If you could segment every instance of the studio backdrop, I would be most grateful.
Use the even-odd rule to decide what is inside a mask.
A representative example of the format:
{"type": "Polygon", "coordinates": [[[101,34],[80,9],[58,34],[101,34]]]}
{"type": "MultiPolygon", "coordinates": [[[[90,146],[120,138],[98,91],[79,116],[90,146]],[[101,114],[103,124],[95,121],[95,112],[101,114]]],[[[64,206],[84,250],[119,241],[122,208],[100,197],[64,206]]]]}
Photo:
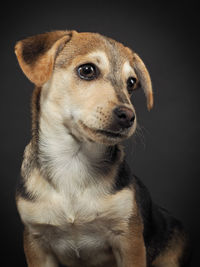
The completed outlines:
{"type": "Polygon", "coordinates": [[[22,234],[23,228],[15,206],[15,187],[19,174],[24,149],[31,137],[31,127],[30,102],[33,86],[24,75],[18,65],[14,52],[14,46],[17,41],[29,36],[53,30],[60,30],[73,29],[86,32],[97,32],[117,40],[132,48],[144,61],[151,75],[154,93],[155,105],[151,112],[147,112],[145,96],[142,91],[136,91],[132,97],[138,120],[138,128],[136,134],[124,143],[128,162],[134,174],[140,178],[148,188],[154,201],[169,210],[176,217],[182,221],[191,238],[194,250],[191,267],[198,267],[198,260],[200,224],[199,207],[200,196],[199,177],[200,172],[199,155],[199,138],[200,134],[199,111],[199,68],[198,17],[197,6],[191,1],[143,1],[89,1],[41,1],[37,3],[33,1],[18,3],[13,7],[11,2],[5,6],[2,11],[1,44],[1,88],[0,92],[1,128],[1,184],[0,189],[2,253],[5,261],[5,266],[26,266],[23,250],[22,234]]]}

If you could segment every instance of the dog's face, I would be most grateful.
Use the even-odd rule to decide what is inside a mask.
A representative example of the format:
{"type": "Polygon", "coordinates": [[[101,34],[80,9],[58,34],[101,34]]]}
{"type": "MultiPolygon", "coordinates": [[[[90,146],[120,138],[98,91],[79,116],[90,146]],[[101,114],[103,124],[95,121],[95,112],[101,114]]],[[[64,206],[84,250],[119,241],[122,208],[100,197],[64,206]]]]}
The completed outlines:
{"type": "Polygon", "coordinates": [[[16,45],[16,53],[20,64],[27,77],[38,86],[42,86],[42,105],[46,105],[46,110],[52,111],[56,114],[54,123],[62,123],[77,139],[87,139],[97,143],[112,144],[119,142],[132,135],[136,127],[136,117],[135,110],[130,100],[133,91],[139,86],[143,88],[147,99],[147,105],[149,109],[153,106],[153,100],[151,84],[149,75],[144,64],[137,54],[133,53],[130,49],[115,41],[97,34],[91,33],[63,32],[59,31],[36,36],[23,40],[16,45]]]}

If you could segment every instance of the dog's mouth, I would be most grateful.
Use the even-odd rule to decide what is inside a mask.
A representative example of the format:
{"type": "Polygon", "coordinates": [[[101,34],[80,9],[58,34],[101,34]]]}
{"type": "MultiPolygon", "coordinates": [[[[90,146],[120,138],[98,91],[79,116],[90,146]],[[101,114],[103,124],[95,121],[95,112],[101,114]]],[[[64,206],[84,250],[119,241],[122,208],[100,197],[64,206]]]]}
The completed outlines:
{"type": "Polygon", "coordinates": [[[109,130],[102,129],[98,129],[92,128],[88,126],[81,121],[79,121],[79,124],[83,130],[89,134],[91,137],[91,135],[95,137],[95,136],[99,136],[100,135],[109,139],[121,139],[126,138],[126,135],[122,133],[109,130]]]}
{"type": "Polygon", "coordinates": [[[108,137],[113,138],[121,138],[125,135],[123,135],[121,133],[109,131],[107,130],[95,130],[97,134],[98,133],[99,133],[108,137]]]}

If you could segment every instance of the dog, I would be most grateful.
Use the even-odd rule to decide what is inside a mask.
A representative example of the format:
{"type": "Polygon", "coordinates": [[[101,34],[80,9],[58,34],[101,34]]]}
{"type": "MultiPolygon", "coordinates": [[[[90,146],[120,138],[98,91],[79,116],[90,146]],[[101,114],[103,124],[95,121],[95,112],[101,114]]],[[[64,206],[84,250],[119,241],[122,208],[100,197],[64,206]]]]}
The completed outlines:
{"type": "Polygon", "coordinates": [[[24,249],[27,262],[29,267],[56,267],[60,264],[70,267],[177,267],[188,266],[188,246],[186,234],[180,222],[174,218],[164,209],[153,203],[147,189],[139,179],[131,173],[125,159],[123,148],[120,143],[131,136],[136,130],[137,120],[135,111],[130,98],[135,89],[142,88],[146,96],[147,106],[149,110],[153,107],[153,94],[150,76],[145,65],[139,56],[129,48],[118,42],[97,33],[80,33],[76,31],[53,31],[24,39],[16,43],[15,52],[21,69],[31,82],[35,84],[32,100],[32,139],[25,149],[20,178],[16,193],[17,208],[24,226],[24,249]]]}

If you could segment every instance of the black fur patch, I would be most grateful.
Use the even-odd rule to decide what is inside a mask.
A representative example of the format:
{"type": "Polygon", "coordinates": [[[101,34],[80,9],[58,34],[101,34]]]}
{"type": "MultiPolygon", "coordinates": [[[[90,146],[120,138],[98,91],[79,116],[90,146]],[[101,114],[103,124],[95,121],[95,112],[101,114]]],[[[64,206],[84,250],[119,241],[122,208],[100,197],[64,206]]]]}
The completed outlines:
{"type": "Polygon", "coordinates": [[[131,172],[128,165],[125,160],[119,165],[117,174],[115,178],[114,188],[114,192],[119,191],[127,187],[132,183],[133,179],[132,175],[131,177],[131,172]]]}
{"type": "Polygon", "coordinates": [[[19,196],[29,201],[35,201],[36,199],[36,197],[27,190],[25,181],[23,177],[20,177],[18,180],[18,182],[16,188],[16,194],[17,198],[19,196]]]}
{"type": "Polygon", "coordinates": [[[35,35],[37,36],[30,37],[26,39],[23,41],[22,52],[22,56],[24,61],[28,64],[33,64],[40,56],[44,54],[49,50],[50,46],[47,40],[48,40],[48,35],[35,35]]]}
{"type": "Polygon", "coordinates": [[[104,161],[108,163],[109,164],[114,164],[119,157],[119,155],[117,155],[121,152],[120,151],[117,145],[113,146],[110,146],[108,147],[106,152],[104,161]]]}
{"type": "Polygon", "coordinates": [[[100,175],[105,175],[109,174],[109,173],[118,160],[119,160],[121,152],[117,145],[113,146],[109,146],[106,151],[104,155],[100,161],[96,164],[95,163],[91,163],[95,173],[102,174],[100,175]]]}

